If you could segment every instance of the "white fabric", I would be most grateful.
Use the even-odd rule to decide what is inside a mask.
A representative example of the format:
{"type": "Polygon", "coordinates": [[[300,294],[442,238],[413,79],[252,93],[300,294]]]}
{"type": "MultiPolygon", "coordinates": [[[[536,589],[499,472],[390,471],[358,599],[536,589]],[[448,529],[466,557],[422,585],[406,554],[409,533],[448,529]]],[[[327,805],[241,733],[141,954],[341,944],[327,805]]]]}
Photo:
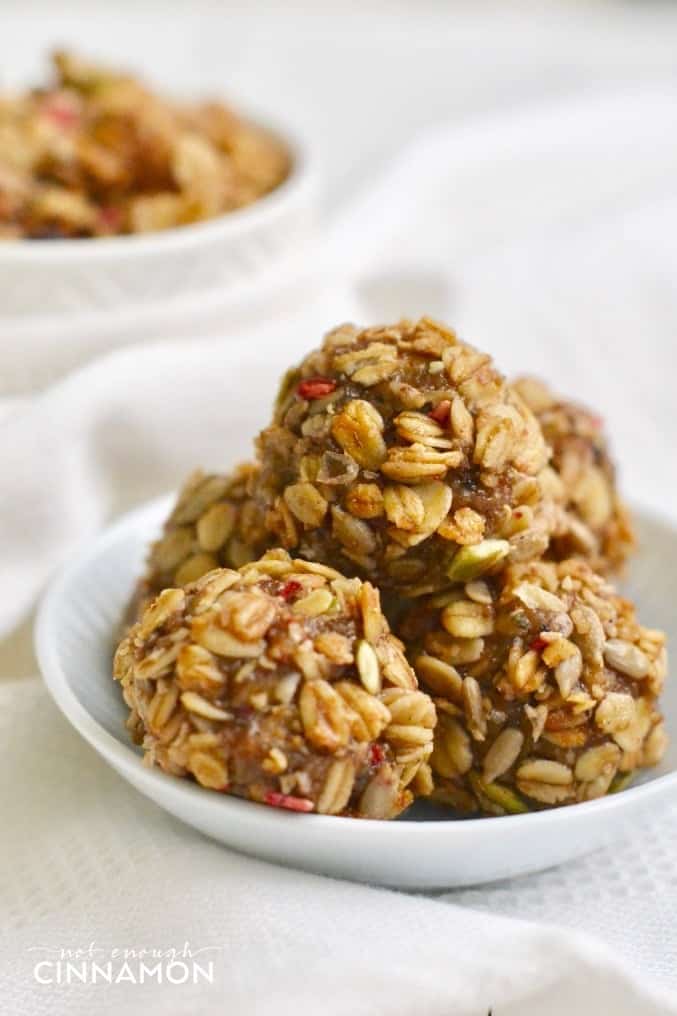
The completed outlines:
{"type": "MultiPolygon", "coordinates": [[[[0,783],[0,808],[13,819],[2,832],[8,862],[0,870],[3,905],[0,944],[3,965],[2,1002],[6,1013],[118,1016],[221,1014],[363,1016],[485,1016],[491,1007],[496,1016],[566,1016],[575,1013],[654,1016],[677,1011],[664,994],[630,980],[626,961],[589,939],[557,928],[491,916],[457,904],[452,894],[442,902],[306,875],[233,854],[191,832],[127,787],[71,731],[35,681],[0,687],[0,736],[4,751],[17,759],[30,793],[18,794],[10,780],[0,783]],[[113,948],[180,948],[186,940],[192,948],[217,948],[214,985],[45,985],[33,981],[33,965],[50,954],[35,947],[86,948],[92,941],[107,957],[113,948]]],[[[56,976],[54,969],[42,969],[41,977],[56,976]]]]}
{"type": "MultiPolygon", "coordinates": [[[[73,547],[124,507],[178,482],[196,463],[223,469],[246,453],[283,365],[316,342],[323,328],[343,318],[429,310],[459,322],[465,336],[493,352],[507,371],[533,370],[601,408],[614,435],[626,482],[640,501],[677,513],[677,488],[666,467],[672,451],[674,341],[677,307],[673,280],[677,269],[677,95],[661,89],[573,103],[553,103],[513,117],[489,117],[424,135],[330,227],[322,264],[303,304],[236,336],[133,347],[93,360],[44,392],[6,407],[0,419],[0,630],[9,632],[26,614],[49,573],[73,547]]],[[[670,849],[677,833],[677,814],[662,815],[623,844],[553,873],[429,899],[344,884],[283,870],[229,853],[184,828],[131,791],[67,728],[36,679],[0,685],[0,812],[4,819],[0,873],[0,1001],[10,1013],[216,1013],[441,1014],[521,1016],[549,1013],[677,1014],[676,938],[677,882],[670,849]],[[223,946],[216,986],[46,987],[32,979],[33,946],[76,949],[94,940],[101,947],[223,946]]]]}

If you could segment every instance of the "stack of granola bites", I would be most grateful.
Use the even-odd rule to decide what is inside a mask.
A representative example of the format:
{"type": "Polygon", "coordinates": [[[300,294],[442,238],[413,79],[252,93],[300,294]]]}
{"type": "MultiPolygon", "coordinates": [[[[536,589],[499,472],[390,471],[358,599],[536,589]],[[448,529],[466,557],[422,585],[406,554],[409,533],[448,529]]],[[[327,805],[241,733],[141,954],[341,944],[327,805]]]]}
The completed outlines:
{"type": "Polygon", "coordinates": [[[506,814],[583,801],[620,789],[638,768],[659,762],[667,740],[657,701],[666,672],[665,636],[638,623],[633,605],[617,593],[609,579],[635,547],[629,517],[617,493],[613,464],[597,417],[556,397],[533,378],[509,384],[487,355],[462,342],[450,328],[426,318],[366,329],[341,325],[283,379],[271,423],[258,437],[255,463],[227,476],[192,476],[153,548],[133,608],[138,619],[117,650],[116,672],[131,710],[130,727],[149,761],[207,786],[294,810],[388,819],[424,795],[461,813],[506,814]]]}

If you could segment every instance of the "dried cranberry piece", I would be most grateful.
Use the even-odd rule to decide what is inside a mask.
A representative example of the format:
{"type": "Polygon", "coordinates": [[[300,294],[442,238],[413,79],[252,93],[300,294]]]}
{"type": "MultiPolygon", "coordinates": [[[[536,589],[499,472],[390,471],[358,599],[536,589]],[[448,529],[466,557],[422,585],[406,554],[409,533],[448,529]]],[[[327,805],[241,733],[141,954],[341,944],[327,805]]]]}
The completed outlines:
{"type": "Polygon", "coordinates": [[[449,420],[451,404],[450,400],[443,400],[432,410],[427,415],[441,425],[445,425],[449,420]]]}
{"type": "Polygon", "coordinates": [[[301,583],[295,580],[290,580],[281,588],[278,595],[286,601],[288,601],[302,591],[303,587],[301,583]]]}
{"type": "Polygon", "coordinates": [[[270,791],[265,794],[264,801],[267,804],[274,807],[278,807],[293,811],[306,813],[314,810],[314,805],[312,801],[308,799],[288,795],[273,791],[270,791]]]}
{"type": "Polygon", "coordinates": [[[337,386],[336,382],[327,378],[317,377],[301,381],[297,387],[297,394],[302,398],[310,401],[322,398],[330,394],[335,390],[337,386]]]}
{"type": "Polygon", "coordinates": [[[119,230],[122,224],[122,210],[113,206],[103,206],[99,211],[99,218],[100,226],[106,230],[115,231],[119,230]]]}
{"type": "Polygon", "coordinates": [[[59,94],[55,94],[47,97],[42,106],[42,112],[49,120],[58,126],[64,128],[72,127],[79,123],[81,117],[79,110],[74,102],[68,95],[59,94]]]}

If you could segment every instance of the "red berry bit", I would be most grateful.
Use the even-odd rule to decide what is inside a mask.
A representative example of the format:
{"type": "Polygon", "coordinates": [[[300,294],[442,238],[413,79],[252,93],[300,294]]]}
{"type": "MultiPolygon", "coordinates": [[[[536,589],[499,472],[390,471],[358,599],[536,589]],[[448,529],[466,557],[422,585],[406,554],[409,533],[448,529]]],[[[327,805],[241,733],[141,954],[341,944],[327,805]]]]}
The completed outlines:
{"type": "Polygon", "coordinates": [[[549,644],[539,636],[534,639],[530,645],[530,649],[531,649],[537,652],[540,652],[549,644]]]}
{"type": "Polygon", "coordinates": [[[312,801],[308,799],[288,795],[273,791],[268,791],[264,797],[264,802],[268,805],[293,811],[307,813],[314,810],[314,805],[312,801]]]}
{"type": "Polygon", "coordinates": [[[303,590],[303,587],[301,583],[295,580],[290,580],[281,588],[278,595],[286,601],[290,600],[303,590]]]}
{"type": "Polygon", "coordinates": [[[448,400],[442,400],[435,408],[429,412],[428,416],[439,424],[443,426],[447,424],[449,420],[451,406],[451,402],[448,400]]]}
{"type": "Polygon", "coordinates": [[[121,227],[123,218],[121,209],[111,206],[104,206],[99,211],[98,215],[100,228],[107,232],[117,232],[121,227]]]}
{"type": "Polygon", "coordinates": [[[383,763],[385,759],[385,752],[383,748],[380,744],[375,743],[370,746],[369,753],[369,761],[372,766],[377,766],[383,763]]]}
{"type": "Polygon", "coordinates": [[[297,394],[302,398],[309,401],[320,399],[330,394],[335,390],[337,386],[336,382],[330,379],[319,377],[303,380],[297,385],[297,394]]]}
{"type": "Polygon", "coordinates": [[[70,128],[76,126],[80,120],[80,112],[76,101],[68,95],[63,93],[57,93],[47,96],[42,105],[42,113],[53,123],[62,128],[70,128]]]}

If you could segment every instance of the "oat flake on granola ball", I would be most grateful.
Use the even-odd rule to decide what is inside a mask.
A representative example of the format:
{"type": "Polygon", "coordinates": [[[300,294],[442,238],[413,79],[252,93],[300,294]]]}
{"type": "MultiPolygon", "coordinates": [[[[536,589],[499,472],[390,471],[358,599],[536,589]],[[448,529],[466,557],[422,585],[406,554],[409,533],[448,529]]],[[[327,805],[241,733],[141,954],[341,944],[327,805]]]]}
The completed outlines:
{"type": "Polygon", "coordinates": [[[294,560],[279,549],[237,570],[216,569],[184,589],[166,589],[151,603],[116,651],[114,671],[131,711],[128,725],[135,739],[143,745],[147,760],[178,776],[190,775],[203,786],[290,810],[378,818],[394,818],[418,795],[431,792],[429,759],[436,714],[431,699],[417,688],[416,678],[381,611],[378,593],[369,583],[347,578],[322,565],[294,560]]]}
{"type": "Polygon", "coordinates": [[[544,553],[553,523],[540,478],[549,456],[538,424],[518,394],[509,388],[489,357],[459,340],[450,329],[427,318],[363,330],[347,324],[330,332],[319,349],[309,354],[284,380],[272,424],[258,437],[262,472],[255,493],[266,515],[266,524],[282,545],[309,559],[325,562],[378,582],[383,589],[418,595],[477,577],[512,560],[528,560],[544,553]]]}
{"type": "Polygon", "coordinates": [[[420,683],[433,695],[438,715],[432,764],[436,799],[463,810],[503,814],[597,798],[622,785],[637,768],[658,763],[668,742],[657,702],[667,668],[664,633],[639,625],[633,605],[580,559],[562,562],[535,562],[507,567],[501,575],[419,601],[398,627],[398,634],[406,640],[420,683]]]}

